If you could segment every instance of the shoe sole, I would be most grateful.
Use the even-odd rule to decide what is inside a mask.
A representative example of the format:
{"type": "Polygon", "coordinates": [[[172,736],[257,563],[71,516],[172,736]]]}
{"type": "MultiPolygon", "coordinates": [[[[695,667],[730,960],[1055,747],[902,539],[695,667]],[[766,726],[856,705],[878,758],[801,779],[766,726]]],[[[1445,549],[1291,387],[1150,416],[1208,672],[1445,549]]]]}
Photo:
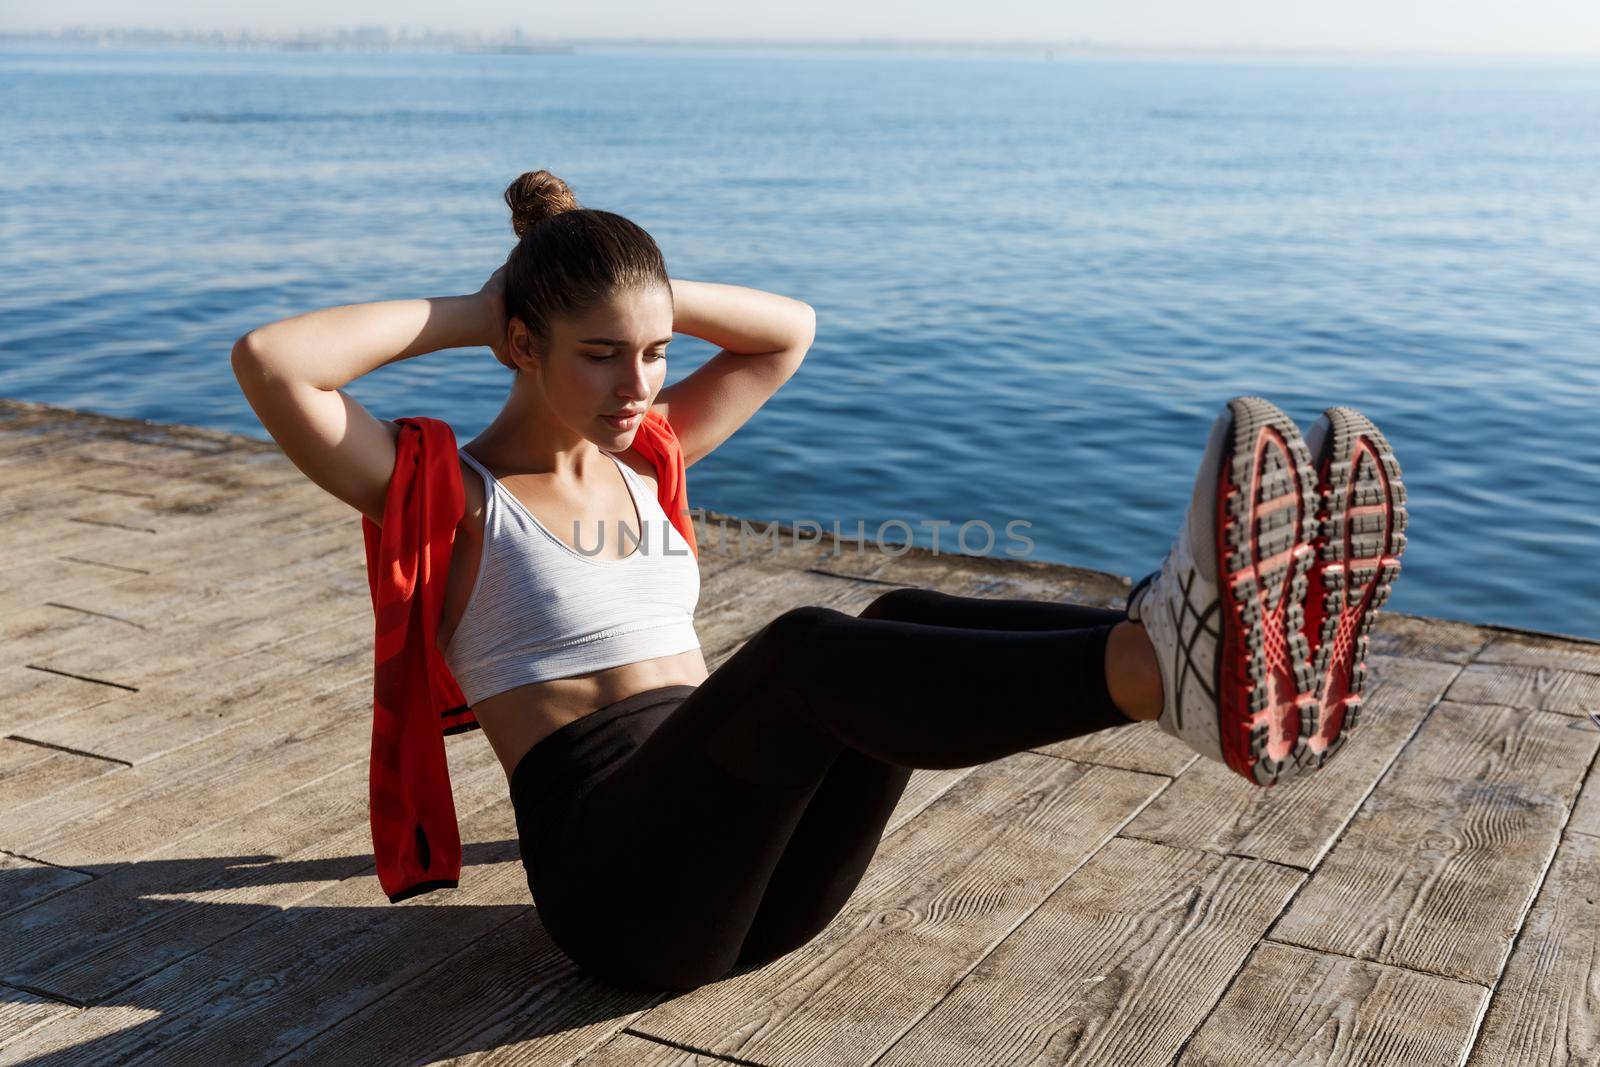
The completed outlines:
{"type": "Polygon", "coordinates": [[[1306,770],[1320,768],[1343,747],[1358,723],[1367,676],[1368,637],[1379,608],[1385,604],[1400,570],[1407,522],[1406,495],[1398,464],[1384,435],[1363,414],[1346,406],[1327,409],[1330,430],[1313,462],[1318,481],[1320,531],[1314,542],[1317,558],[1311,574],[1307,623],[1316,640],[1313,664],[1318,682],[1318,699],[1306,724],[1307,748],[1300,758],[1306,770]]]}
{"type": "Polygon", "coordinates": [[[1218,670],[1219,731],[1224,763],[1256,785],[1270,786],[1308,764],[1305,724],[1318,697],[1306,616],[1309,577],[1315,558],[1317,486],[1309,451],[1296,425],[1278,407],[1259,397],[1239,397],[1229,402],[1233,420],[1230,450],[1223,459],[1216,495],[1218,584],[1223,620],[1218,670]]]}

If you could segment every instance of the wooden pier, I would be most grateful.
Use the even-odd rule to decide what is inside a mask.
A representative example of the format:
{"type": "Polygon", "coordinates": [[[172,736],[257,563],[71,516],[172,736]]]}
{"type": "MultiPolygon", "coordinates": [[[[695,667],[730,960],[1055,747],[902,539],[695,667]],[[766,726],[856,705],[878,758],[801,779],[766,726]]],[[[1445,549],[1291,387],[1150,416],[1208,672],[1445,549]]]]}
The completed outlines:
{"type": "MultiPolygon", "coordinates": [[[[300,476],[270,441],[0,400],[0,1063],[495,1063],[848,1065],[1163,1064],[1535,1065],[1600,1063],[1600,737],[1600,643],[1388,613],[1375,629],[1368,704],[1348,750],[1319,774],[1261,791],[1143,722],[966,769],[916,772],[859,890],[825,933],[780,961],[680,995],[624,991],[582,974],[550,941],[527,892],[504,775],[478,732],[447,739],[467,865],[460,888],[388,905],[374,877],[366,806],[373,632],[357,514],[300,476]]],[[[697,624],[711,668],[777,613],[809,603],[855,613],[892,586],[1121,606],[1126,578],[1007,558],[841,550],[830,541],[736,554],[717,534],[738,520],[711,515],[701,525],[703,587],[697,624]]]]}

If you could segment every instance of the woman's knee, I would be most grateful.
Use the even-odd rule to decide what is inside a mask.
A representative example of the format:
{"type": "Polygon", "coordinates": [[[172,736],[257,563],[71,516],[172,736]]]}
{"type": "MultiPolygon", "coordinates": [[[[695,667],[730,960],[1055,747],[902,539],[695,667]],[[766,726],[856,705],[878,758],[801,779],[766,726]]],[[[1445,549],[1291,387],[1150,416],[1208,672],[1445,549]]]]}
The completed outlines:
{"type": "Polygon", "coordinates": [[[818,630],[835,625],[841,620],[850,618],[844,612],[818,605],[805,605],[787,610],[770,621],[761,633],[762,637],[788,645],[803,641],[818,630]]]}
{"type": "Polygon", "coordinates": [[[914,619],[934,600],[943,595],[936,591],[918,587],[900,587],[888,591],[879,596],[858,615],[863,618],[914,619]]]}

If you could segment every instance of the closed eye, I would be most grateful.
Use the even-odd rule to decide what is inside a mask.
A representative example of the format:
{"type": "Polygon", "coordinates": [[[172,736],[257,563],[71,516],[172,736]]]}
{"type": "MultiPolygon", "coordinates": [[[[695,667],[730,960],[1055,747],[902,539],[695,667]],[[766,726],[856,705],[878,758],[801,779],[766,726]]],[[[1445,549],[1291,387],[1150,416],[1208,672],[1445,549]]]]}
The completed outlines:
{"type": "MultiPolygon", "coordinates": [[[[604,362],[615,358],[615,353],[586,353],[587,357],[594,362],[604,362]]],[[[646,360],[652,362],[666,359],[666,351],[662,351],[645,356],[646,360]]]]}

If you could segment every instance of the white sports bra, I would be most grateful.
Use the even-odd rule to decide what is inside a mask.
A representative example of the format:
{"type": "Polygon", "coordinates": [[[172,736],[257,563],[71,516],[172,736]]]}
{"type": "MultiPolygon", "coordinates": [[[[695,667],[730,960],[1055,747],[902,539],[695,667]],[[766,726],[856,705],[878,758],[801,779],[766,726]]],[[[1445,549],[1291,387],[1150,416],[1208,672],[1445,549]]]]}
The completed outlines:
{"type": "MultiPolygon", "coordinates": [[[[524,684],[576,675],[641,660],[684,652],[700,645],[692,620],[701,584],[697,559],[644,481],[613,454],[606,452],[621,472],[640,520],[638,544],[624,558],[608,560],[585,554],[557,537],[471,455],[457,451],[480,474],[485,484],[485,510],[482,554],[472,592],[444,656],[469,705],[524,684]]],[[[604,524],[596,538],[608,535],[615,525],[604,524]]]]}

